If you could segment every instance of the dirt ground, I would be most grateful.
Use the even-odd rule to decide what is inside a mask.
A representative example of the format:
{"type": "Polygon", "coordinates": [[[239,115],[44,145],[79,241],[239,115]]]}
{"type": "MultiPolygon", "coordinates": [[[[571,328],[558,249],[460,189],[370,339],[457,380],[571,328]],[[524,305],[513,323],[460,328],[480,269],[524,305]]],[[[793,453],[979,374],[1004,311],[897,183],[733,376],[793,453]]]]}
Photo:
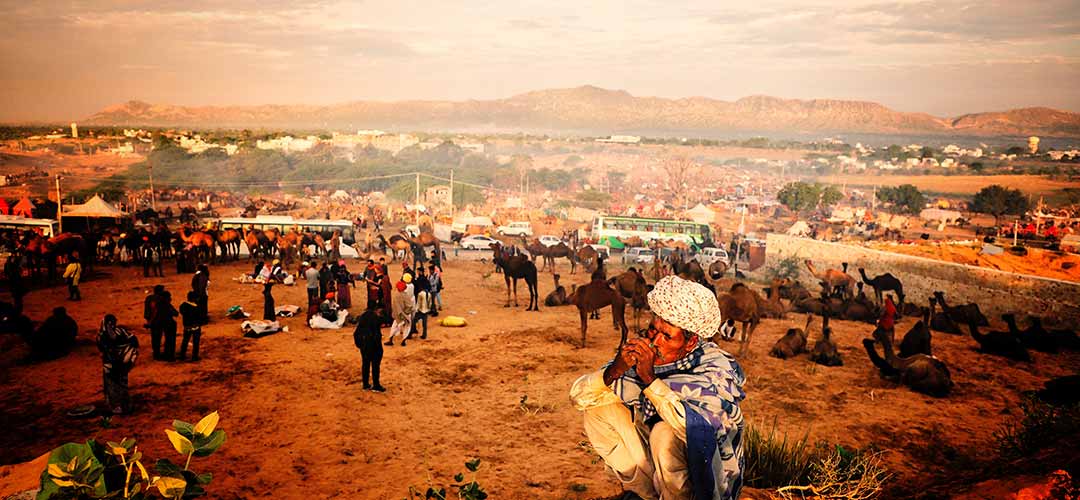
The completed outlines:
{"type": "MultiPolygon", "coordinates": [[[[246,263],[212,266],[210,305],[213,323],[204,329],[201,363],[167,363],[152,360],[148,333],[142,328],[142,299],[160,281],[177,296],[188,289],[190,275],[145,278],[134,268],[111,267],[83,285],[84,302],[67,304],[62,287],[36,290],[27,297],[28,315],[39,321],[56,305],[67,305],[81,327],[76,352],[59,360],[28,365],[25,347],[13,335],[0,338],[0,466],[31,460],[63,443],[96,436],[112,440],[135,436],[147,458],[175,457],[163,432],[174,418],[191,422],[217,409],[229,440],[215,456],[192,460],[193,470],[213,472],[209,498],[404,498],[412,485],[449,484],[468,458],[482,458],[478,480],[494,498],[590,499],[617,494],[619,486],[585,446],[581,415],[568,404],[568,388],[578,375],[598,368],[611,357],[618,340],[608,311],[590,324],[588,347],[580,350],[577,314],[571,306],[526,313],[527,292],[517,308],[505,308],[503,279],[482,262],[448,262],[446,269],[445,313],[467,317],[470,326],[458,329],[430,325],[429,339],[386,348],[383,369],[384,394],[361,391],[360,356],[352,341],[351,330],[310,331],[301,317],[283,320],[290,330],[260,339],[242,338],[238,322],[223,318],[225,309],[237,303],[257,316],[261,309],[260,288],[231,280],[249,267],[246,263]],[[101,369],[94,341],[101,316],[110,312],[138,333],[143,347],[130,381],[137,408],[133,415],[114,417],[108,429],[97,419],[73,420],[63,414],[75,406],[101,403],[101,369]]],[[[860,344],[872,329],[869,325],[838,321],[832,326],[846,364],[832,369],[810,363],[805,355],[785,362],[765,354],[789,326],[802,325],[804,318],[791,313],[786,320],[766,320],[754,336],[750,354],[740,360],[749,376],[743,411],[753,425],[776,425],[781,432],[853,447],[877,446],[894,475],[887,497],[907,497],[951,469],[938,450],[946,446],[982,456],[992,451],[992,433],[1007,419],[1015,418],[1021,391],[1038,388],[1046,379],[1078,372],[1080,354],[1034,354],[1033,364],[1019,364],[976,353],[971,338],[936,334],[934,352],[949,365],[957,387],[949,398],[933,399],[880,379],[860,344]]],[[[305,304],[302,286],[274,288],[277,304],[305,304]]],[[[28,476],[0,467],[0,498],[28,476]]],[[[564,285],[587,281],[581,273],[573,276],[561,265],[564,285]]],[[[553,289],[550,273],[540,274],[541,298],[553,289]]],[[[905,333],[914,322],[905,318],[896,329],[905,333]]],[[[356,290],[353,301],[361,304],[365,292],[356,290]]],[[[817,339],[821,323],[814,323],[812,338],[817,339]]]]}
{"type": "Polygon", "coordinates": [[[982,243],[976,246],[968,245],[928,244],[924,243],[908,244],[898,244],[880,243],[872,247],[885,251],[929,258],[938,260],[994,269],[1009,272],[1038,276],[1076,282],[1080,280],[1080,255],[1029,248],[1027,256],[1019,256],[1006,252],[996,255],[989,255],[981,253],[982,243]]]}
{"type": "Polygon", "coordinates": [[[55,187],[54,174],[60,174],[64,176],[62,187],[63,191],[70,192],[91,187],[96,184],[95,178],[107,177],[143,160],[142,156],[133,154],[124,156],[110,153],[67,155],[44,149],[29,151],[20,151],[14,144],[0,142],[0,171],[7,173],[21,173],[36,169],[40,169],[49,173],[49,177],[35,177],[28,182],[0,187],[0,197],[15,199],[28,196],[46,196],[55,201],[55,187]]]}
{"type": "Polygon", "coordinates": [[[989,176],[967,175],[947,176],[943,175],[836,175],[819,177],[817,181],[837,185],[870,187],[877,186],[897,186],[910,183],[923,191],[964,196],[972,196],[982,188],[995,184],[1001,184],[1013,188],[1017,188],[1030,195],[1050,195],[1062,189],[1076,187],[1076,182],[1050,179],[1044,176],[1032,175],[989,176]]]}

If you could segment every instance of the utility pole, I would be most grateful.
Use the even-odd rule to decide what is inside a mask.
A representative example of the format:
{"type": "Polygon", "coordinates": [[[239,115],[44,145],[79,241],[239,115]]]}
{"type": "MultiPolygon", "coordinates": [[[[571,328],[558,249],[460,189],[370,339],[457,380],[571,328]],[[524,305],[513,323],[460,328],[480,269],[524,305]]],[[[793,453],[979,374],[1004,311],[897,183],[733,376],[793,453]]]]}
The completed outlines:
{"type": "Polygon", "coordinates": [[[62,199],[60,181],[61,177],[58,173],[55,177],[57,198],[57,210],[58,230],[61,234],[63,232],[62,219],[62,199]]]}
{"type": "Polygon", "coordinates": [[[419,209],[420,189],[420,173],[417,171],[415,179],[415,219],[416,217],[415,223],[419,226],[420,207],[419,209]]]}
{"type": "Polygon", "coordinates": [[[450,208],[451,224],[453,221],[455,208],[454,205],[454,171],[452,168],[450,171],[450,208]]]}
{"type": "Polygon", "coordinates": [[[151,208],[156,211],[156,203],[154,190],[153,183],[152,168],[152,164],[148,164],[149,180],[149,188],[151,200],[151,208]]]}

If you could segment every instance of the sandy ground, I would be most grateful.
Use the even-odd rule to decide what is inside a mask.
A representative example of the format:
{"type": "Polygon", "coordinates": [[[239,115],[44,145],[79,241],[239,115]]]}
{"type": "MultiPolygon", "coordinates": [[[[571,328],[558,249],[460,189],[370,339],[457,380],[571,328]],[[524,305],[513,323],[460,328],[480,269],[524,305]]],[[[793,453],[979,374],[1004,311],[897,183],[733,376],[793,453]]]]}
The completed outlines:
{"type": "Polygon", "coordinates": [[[881,243],[872,246],[880,250],[993,269],[1076,282],[1080,282],[1080,255],[1071,253],[1053,252],[1030,248],[1028,256],[1017,256],[1006,252],[996,255],[989,255],[981,253],[982,243],[977,246],[965,245],[930,244],[895,244],[881,243]]]}
{"type": "MultiPolygon", "coordinates": [[[[384,395],[361,391],[360,358],[349,331],[310,331],[299,317],[284,320],[290,331],[255,340],[241,337],[238,321],[223,319],[224,310],[237,303],[253,314],[261,310],[260,289],[230,280],[249,266],[236,264],[213,266],[210,305],[214,322],[205,329],[201,363],[166,363],[152,360],[148,333],[141,328],[142,299],[159,280],[177,295],[189,284],[190,275],[144,278],[133,268],[102,268],[102,274],[83,285],[84,302],[66,304],[62,287],[34,291],[26,298],[30,317],[40,321],[57,304],[69,305],[80,326],[79,348],[65,359],[35,364],[22,362],[27,350],[14,336],[0,336],[0,450],[0,466],[31,460],[61,443],[95,436],[115,440],[134,436],[148,458],[174,457],[163,432],[174,418],[191,421],[218,409],[229,440],[217,455],[192,461],[194,470],[214,472],[210,498],[403,498],[411,485],[447,484],[468,458],[484,460],[478,478],[494,498],[596,498],[616,494],[620,488],[585,446],[581,415],[568,404],[567,392],[574,378],[608,361],[618,341],[607,312],[591,323],[588,348],[578,349],[578,320],[573,308],[545,308],[540,312],[524,312],[524,306],[507,309],[501,275],[490,274],[490,264],[450,262],[446,270],[446,313],[468,317],[469,326],[458,330],[432,325],[429,339],[386,348],[383,370],[384,395]],[[101,402],[101,367],[93,341],[99,319],[109,311],[137,332],[144,347],[130,380],[137,411],[133,415],[115,417],[105,430],[97,419],[73,420],[63,416],[69,408],[101,402]],[[523,411],[519,402],[526,396],[537,411],[523,411]]],[[[815,365],[802,356],[785,362],[765,355],[774,341],[803,318],[792,313],[786,320],[766,320],[755,334],[750,355],[741,360],[749,377],[743,410],[752,424],[775,424],[790,435],[859,447],[877,445],[894,474],[889,497],[906,497],[950,469],[936,448],[943,444],[985,455],[992,447],[992,434],[1006,418],[1014,418],[1021,391],[1037,388],[1047,379],[1080,370],[1080,354],[1034,354],[1033,364],[1017,364],[977,353],[970,338],[937,334],[934,352],[950,366],[957,387],[951,397],[936,400],[880,379],[859,343],[872,330],[869,325],[837,321],[833,327],[846,365],[832,369],[815,365]]],[[[275,287],[276,304],[304,304],[303,287],[275,287]]],[[[0,494],[18,478],[0,468],[0,494]]],[[[552,290],[551,274],[541,273],[541,297],[552,290]]],[[[563,264],[563,284],[585,282],[583,274],[569,275],[563,264]]],[[[896,329],[904,333],[914,321],[906,318],[896,329]]],[[[811,328],[816,339],[820,323],[811,328]]]]}
{"type": "Polygon", "coordinates": [[[104,178],[119,172],[131,165],[144,160],[142,156],[133,154],[124,156],[109,153],[66,155],[43,149],[32,151],[21,151],[9,143],[0,143],[0,172],[22,173],[37,168],[50,173],[49,177],[38,177],[22,184],[0,187],[0,196],[11,199],[16,199],[27,196],[47,196],[51,199],[56,200],[54,174],[61,174],[65,176],[62,185],[63,192],[70,192],[91,187],[96,184],[95,178],[104,178]]]}
{"type": "Polygon", "coordinates": [[[818,177],[817,181],[836,185],[846,185],[850,187],[897,186],[910,183],[923,191],[966,196],[973,195],[983,188],[991,185],[998,184],[1017,189],[1032,195],[1049,195],[1062,189],[1078,187],[1075,181],[1053,180],[1043,176],[1031,175],[985,176],[965,175],[948,176],[941,175],[834,175],[818,177]]]}

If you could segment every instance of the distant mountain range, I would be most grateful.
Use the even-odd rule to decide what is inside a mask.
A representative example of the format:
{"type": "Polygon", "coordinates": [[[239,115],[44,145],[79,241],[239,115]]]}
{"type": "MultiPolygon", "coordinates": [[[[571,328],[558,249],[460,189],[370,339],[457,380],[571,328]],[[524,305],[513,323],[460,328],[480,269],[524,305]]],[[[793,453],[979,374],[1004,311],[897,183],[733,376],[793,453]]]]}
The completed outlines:
{"type": "Polygon", "coordinates": [[[676,99],[634,96],[625,91],[586,86],[574,88],[533,91],[504,99],[456,101],[360,101],[333,105],[179,106],[132,101],[106,108],[83,121],[91,125],[158,126],[211,128],[226,127],[266,128],[270,127],[354,129],[377,128],[399,130],[499,132],[541,132],[562,131],[601,135],[648,131],[649,135],[669,133],[673,135],[741,133],[839,133],[996,136],[1003,135],[1033,135],[1057,137],[1080,137],[1080,113],[1038,107],[966,115],[944,119],[924,113],[899,112],[873,102],[820,99],[802,100],[753,95],[732,102],[700,97],[676,99]]]}

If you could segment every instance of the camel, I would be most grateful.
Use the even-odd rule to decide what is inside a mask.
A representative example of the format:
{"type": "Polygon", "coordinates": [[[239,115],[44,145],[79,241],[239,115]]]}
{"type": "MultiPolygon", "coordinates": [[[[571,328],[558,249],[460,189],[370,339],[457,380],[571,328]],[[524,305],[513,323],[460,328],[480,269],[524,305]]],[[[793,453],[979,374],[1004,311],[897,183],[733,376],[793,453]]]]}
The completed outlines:
{"type": "Polygon", "coordinates": [[[899,356],[906,357],[916,354],[932,355],[931,342],[931,332],[929,326],[929,312],[927,312],[923,319],[917,322],[904,336],[899,347],[899,356]]]}
{"type": "Polygon", "coordinates": [[[752,335],[761,319],[761,312],[758,307],[760,299],[755,292],[742,283],[737,283],[731,287],[728,293],[718,293],[717,298],[721,317],[738,322],[742,324],[740,340],[740,356],[745,354],[752,335]]]}
{"type": "Polygon", "coordinates": [[[535,266],[536,258],[541,257],[544,266],[538,270],[541,272],[547,268],[547,261],[545,252],[546,248],[538,239],[534,239],[523,247],[528,251],[530,258],[535,266]]]}
{"type": "Polygon", "coordinates": [[[384,238],[381,234],[377,237],[380,241],[380,247],[385,245],[390,251],[392,257],[392,261],[396,260],[400,251],[403,259],[401,260],[408,260],[408,252],[411,252],[415,243],[408,238],[399,234],[391,235],[389,239],[384,238]]]}
{"type": "Polygon", "coordinates": [[[188,235],[188,227],[181,227],[177,234],[184,243],[192,247],[198,251],[205,252],[206,258],[213,258],[216,243],[213,237],[208,233],[201,231],[194,231],[188,235]]]}
{"type": "Polygon", "coordinates": [[[539,305],[536,267],[528,258],[523,255],[507,256],[499,243],[493,243],[492,247],[494,251],[494,257],[495,265],[502,269],[507,290],[507,301],[505,307],[510,307],[511,287],[512,282],[514,305],[518,306],[516,286],[519,279],[524,279],[529,290],[530,300],[526,311],[539,311],[539,305]]]}
{"type": "Polygon", "coordinates": [[[1040,326],[1036,328],[1034,323],[1025,330],[1020,330],[1017,326],[1015,314],[1010,313],[1000,315],[1002,319],[1008,326],[1009,333],[1019,338],[1025,347],[1031,349],[1047,353],[1058,353],[1058,344],[1053,337],[1040,326]]]}
{"type": "Polygon", "coordinates": [[[876,276],[872,279],[868,278],[864,268],[858,269],[862,282],[872,287],[878,304],[883,304],[883,294],[887,291],[894,291],[899,301],[898,312],[902,313],[905,296],[902,284],[899,279],[888,273],[876,276]]]}
{"type": "Polygon", "coordinates": [[[996,355],[1019,361],[1031,361],[1030,355],[1018,337],[1008,332],[992,331],[984,333],[980,332],[977,324],[973,321],[968,323],[969,331],[972,337],[979,345],[979,350],[984,353],[996,355]]]}
{"type": "Polygon", "coordinates": [[[813,276],[821,281],[823,288],[829,290],[830,294],[839,292],[842,295],[849,297],[854,294],[855,284],[855,279],[842,271],[834,269],[829,269],[822,273],[817,272],[811,260],[806,260],[805,263],[810,272],[813,276]]]}
{"type": "Polygon", "coordinates": [[[844,319],[855,321],[860,321],[870,323],[875,323],[878,316],[878,308],[868,299],[863,291],[863,283],[857,283],[858,294],[854,298],[850,298],[844,302],[843,311],[841,315],[844,319]]]}
{"type": "Polygon", "coordinates": [[[626,342],[628,331],[625,320],[625,300],[619,292],[609,287],[607,281],[593,281],[588,284],[578,287],[570,301],[577,307],[579,314],[582,339],[581,348],[586,346],[587,323],[589,314],[610,305],[612,309],[612,316],[615,329],[621,331],[620,347],[626,342]]]}
{"type": "Polygon", "coordinates": [[[978,326],[989,326],[988,319],[982,313],[978,305],[973,303],[970,303],[958,306],[950,306],[946,303],[943,292],[936,291],[932,293],[945,314],[955,322],[963,324],[974,322],[978,326]]]}
{"type": "Polygon", "coordinates": [[[590,246],[584,246],[576,251],[576,257],[577,261],[582,264],[587,272],[591,272],[595,271],[597,264],[599,255],[597,251],[590,246]]]}
{"type": "Polygon", "coordinates": [[[886,332],[879,329],[874,332],[874,338],[883,346],[884,360],[878,355],[875,346],[875,339],[864,339],[863,344],[871,361],[879,370],[881,375],[886,378],[897,379],[903,384],[916,391],[935,397],[946,397],[954,386],[947,365],[936,357],[923,354],[917,354],[907,357],[897,357],[886,332]]]}
{"type": "Polygon", "coordinates": [[[220,248],[222,257],[226,258],[231,255],[235,261],[239,259],[240,242],[243,240],[243,235],[235,229],[230,228],[222,230],[218,233],[217,241],[220,248]]]}
{"type": "Polygon", "coordinates": [[[829,326],[829,315],[823,316],[822,333],[822,338],[816,343],[811,351],[810,358],[813,362],[826,366],[842,366],[843,362],[837,346],[831,339],[831,329],[829,326]]]}
{"type": "Polygon", "coordinates": [[[544,302],[546,306],[551,307],[568,305],[572,304],[571,299],[577,288],[577,286],[573,285],[570,293],[568,294],[565,288],[559,282],[560,278],[559,274],[553,274],[555,289],[546,297],[544,302]]]}
{"type": "Polygon", "coordinates": [[[1042,319],[1033,315],[1029,320],[1033,325],[1028,329],[1034,329],[1037,334],[1045,333],[1054,339],[1056,344],[1059,348],[1073,351],[1080,350],[1080,341],[1075,330],[1065,328],[1059,329],[1044,329],[1042,325],[1042,319]]]}
{"type": "Polygon", "coordinates": [[[945,314],[936,314],[936,307],[937,301],[932,295],[929,299],[929,325],[932,330],[946,333],[959,335],[963,333],[959,326],[945,314]]]}
{"type": "Polygon", "coordinates": [[[786,359],[791,358],[806,351],[809,327],[814,317],[812,314],[808,314],[805,325],[803,329],[793,328],[788,329],[784,336],[777,340],[773,347],[770,351],[770,355],[782,359],[786,359]]]}
{"type": "Polygon", "coordinates": [[[781,279],[773,279],[768,292],[768,299],[763,299],[759,294],[754,294],[759,300],[758,307],[762,312],[762,316],[766,318],[776,319],[780,319],[784,318],[788,308],[782,303],[779,290],[790,285],[791,281],[785,277],[781,279]]]}
{"type": "Polygon", "coordinates": [[[571,266],[571,274],[576,273],[576,267],[575,254],[571,248],[564,243],[560,242],[558,244],[544,248],[542,254],[545,260],[545,267],[550,267],[551,271],[555,272],[555,259],[558,258],[563,257],[567,258],[571,266]]]}
{"type": "Polygon", "coordinates": [[[638,328],[641,311],[647,307],[647,303],[646,296],[649,289],[646,280],[639,270],[631,266],[627,271],[612,279],[608,282],[621,294],[623,298],[630,300],[630,304],[634,312],[635,329],[638,328]]]}
{"type": "Polygon", "coordinates": [[[413,244],[418,246],[422,249],[426,249],[428,247],[434,247],[434,255],[440,260],[442,255],[441,250],[441,243],[437,237],[431,231],[422,231],[414,238],[410,238],[410,240],[413,244]]]}

